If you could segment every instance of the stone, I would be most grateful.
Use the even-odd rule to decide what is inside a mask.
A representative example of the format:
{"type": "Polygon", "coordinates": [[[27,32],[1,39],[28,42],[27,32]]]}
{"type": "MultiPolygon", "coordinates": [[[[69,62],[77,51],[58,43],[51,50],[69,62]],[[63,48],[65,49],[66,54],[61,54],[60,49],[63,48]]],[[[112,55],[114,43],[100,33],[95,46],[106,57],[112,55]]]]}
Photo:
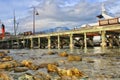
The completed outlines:
{"type": "Polygon", "coordinates": [[[39,65],[39,68],[47,68],[48,63],[43,63],[39,65]]]}
{"type": "Polygon", "coordinates": [[[57,66],[54,64],[48,64],[47,67],[48,72],[56,72],[57,70],[57,66]]]}
{"type": "Polygon", "coordinates": [[[34,80],[34,77],[30,74],[27,73],[22,75],[17,79],[20,80],[34,80]]]}
{"type": "Polygon", "coordinates": [[[23,67],[18,67],[14,69],[14,72],[26,72],[28,69],[29,68],[23,67]]]}
{"type": "Polygon", "coordinates": [[[16,67],[18,66],[18,63],[15,61],[9,61],[7,62],[1,62],[0,65],[0,69],[6,69],[16,67]]]}
{"type": "Polygon", "coordinates": [[[81,56],[75,55],[69,55],[68,57],[68,61],[82,61],[82,60],[81,56]]]}
{"type": "Polygon", "coordinates": [[[24,66],[27,67],[32,70],[36,70],[40,67],[32,63],[32,61],[28,60],[24,60],[20,63],[24,66]]]}
{"type": "Polygon", "coordinates": [[[38,65],[30,64],[32,65],[28,65],[28,68],[32,70],[38,70],[39,68],[39,66],[38,65]]]}
{"type": "Polygon", "coordinates": [[[63,69],[57,68],[57,72],[60,77],[66,76],[69,77],[75,77],[73,76],[78,77],[83,77],[85,75],[83,73],[76,68],[67,69],[63,69]]]}
{"type": "Polygon", "coordinates": [[[82,77],[84,74],[76,68],[72,68],[71,70],[73,75],[77,77],[82,77]]]}
{"type": "Polygon", "coordinates": [[[48,66],[48,64],[52,64],[58,66],[59,66],[59,64],[55,62],[53,63],[41,63],[39,66],[39,68],[47,68],[48,66]]]}
{"type": "Polygon", "coordinates": [[[13,80],[13,78],[7,73],[2,71],[1,73],[0,71],[0,80],[13,80]]]}
{"type": "Polygon", "coordinates": [[[9,56],[6,56],[2,58],[2,61],[9,61],[13,60],[13,57],[9,56]]]}
{"type": "Polygon", "coordinates": [[[0,57],[2,57],[6,56],[6,54],[2,52],[0,52],[0,57]]]}
{"type": "Polygon", "coordinates": [[[23,65],[27,67],[32,64],[32,61],[28,60],[24,60],[20,63],[23,65]]]}
{"type": "Polygon", "coordinates": [[[49,51],[48,54],[51,55],[57,54],[57,52],[55,52],[49,51]]]}
{"type": "Polygon", "coordinates": [[[38,72],[34,75],[34,79],[37,80],[51,80],[51,76],[42,72],[38,72]]]}
{"type": "Polygon", "coordinates": [[[90,60],[88,61],[86,62],[88,63],[94,63],[95,61],[90,60]]]}
{"type": "Polygon", "coordinates": [[[8,50],[0,50],[0,53],[10,53],[10,51],[8,50]]]}
{"type": "Polygon", "coordinates": [[[68,56],[67,52],[63,51],[65,52],[60,53],[59,56],[63,57],[67,57],[68,56]]]}

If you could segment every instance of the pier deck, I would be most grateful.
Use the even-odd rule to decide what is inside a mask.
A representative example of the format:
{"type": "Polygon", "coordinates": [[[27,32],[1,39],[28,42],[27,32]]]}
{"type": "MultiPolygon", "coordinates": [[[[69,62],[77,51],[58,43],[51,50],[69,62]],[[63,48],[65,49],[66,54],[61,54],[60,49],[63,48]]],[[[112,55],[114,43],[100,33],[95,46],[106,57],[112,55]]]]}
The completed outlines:
{"type": "Polygon", "coordinates": [[[66,31],[60,32],[56,32],[45,34],[37,34],[26,36],[16,36],[16,38],[11,38],[7,40],[1,40],[0,43],[5,42],[3,41],[8,41],[8,40],[12,42],[12,41],[14,42],[15,40],[19,42],[22,40],[25,41],[23,45],[27,44],[26,43],[28,44],[29,42],[30,47],[33,48],[34,46],[34,39],[36,38],[38,39],[37,42],[38,47],[40,47],[42,43],[41,42],[41,38],[46,38],[47,40],[48,46],[46,47],[51,48],[51,40],[52,38],[50,37],[57,37],[57,48],[60,48],[61,42],[60,40],[62,39],[60,37],[64,36],[68,36],[69,38],[69,43],[70,49],[73,49],[74,45],[73,40],[74,35],[83,35],[84,41],[83,39],[84,43],[84,47],[87,47],[87,40],[86,42],[88,34],[89,33],[93,33],[101,35],[102,40],[100,41],[102,41],[101,45],[103,46],[101,47],[104,47],[106,42],[106,38],[105,40],[106,34],[107,32],[111,32],[112,31],[114,33],[118,33],[119,35],[120,31],[120,24],[115,24],[111,25],[98,26],[82,27],[78,29],[66,31]]]}

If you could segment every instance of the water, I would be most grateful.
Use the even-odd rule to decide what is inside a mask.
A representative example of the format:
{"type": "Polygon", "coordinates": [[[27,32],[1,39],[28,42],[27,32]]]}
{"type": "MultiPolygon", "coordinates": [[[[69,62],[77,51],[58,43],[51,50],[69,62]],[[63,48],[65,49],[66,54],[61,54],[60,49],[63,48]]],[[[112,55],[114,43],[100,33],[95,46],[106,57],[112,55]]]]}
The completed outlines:
{"type": "MultiPolygon", "coordinates": [[[[84,49],[75,49],[71,50],[67,49],[60,49],[62,50],[54,49],[50,50],[46,49],[18,49],[10,50],[10,54],[8,55],[13,56],[14,59],[18,61],[27,60],[31,60],[33,63],[38,65],[42,63],[48,63],[55,62],[59,63],[60,66],[58,67],[64,68],[68,68],[75,67],[82,71],[84,73],[88,76],[88,79],[86,80],[120,80],[120,50],[119,48],[109,49],[102,49],[99,47],[94,47],[96,48],[87,49],[87,52],[84,51],[84,49]],[[67,61],[67,58],[63,57],[59,57],[57,54],[53,55],[49,55],[46,53],[50,51],[52,51],[60,53],[61,52],[65,51],[69,54],[74,54],[82,56],[82,61],[77,61],[77,62],[75,61],[71,62],[67,61]],[[107,53],[107,55],[98,55],[96,54],[101,54],[103,53],[107,53]],[[64,66],[62,62],[63,61],[65,62],[64,66]],[[108,55],[109,54],[111,55],[108,55]]],[[[44,67],[43,69],[40,69],[36,71],[30,70],[26,71],[33,74],[40,71],[43,72],[47,73],[47,71],[44,67]]],[[[14,73],[13,71],[9,73],[11,73],[11,74],[15,75],[23,74],[21,73],[14,73]]]]}

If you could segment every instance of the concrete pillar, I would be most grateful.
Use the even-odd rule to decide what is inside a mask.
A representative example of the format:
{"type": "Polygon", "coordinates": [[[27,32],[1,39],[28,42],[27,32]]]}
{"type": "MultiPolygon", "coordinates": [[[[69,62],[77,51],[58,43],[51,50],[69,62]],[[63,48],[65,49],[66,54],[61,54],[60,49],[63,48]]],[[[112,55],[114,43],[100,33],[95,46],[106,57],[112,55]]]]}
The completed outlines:
{"type": "Polygon", "coordinates": [[[14,42],[12,38],[11,43],[11,48],[13,48],[13,44],[14,42]]]}
{"type": "Polygon", "coordinates": [[[38,46],[40,49],[40,36],[38,39],[38,46]]]}
{"type": "Polygon", "coordinates": [[[51,47],[51,39],[49,35],[48,40],[48,49],[52,48],[51,47]]]}
{"type": "Polygon", "coordinates": [[[101,45],[103,49],[106,45],[106,41],[105,43],[106,38],[105,35],[106,31],[101,31],[102,42],[101,45]]]}
{"type": "Polygon", "coordinates": [[[58,49],[60,49],[60,35],[58,35],[58,49]]]}
{"type": "Polygon", "coordinates": [[[33,38],[31,38],[30,41],[31,41],[31,45],[30,48],[33,48],[33,38]]]}
{"type": "Polygon", "coordinates": [[[70,49],[73,49],[73,34],[70,34],[70,49]]]}
{"type": "Polygon", "coordinates": [[[17,37],[16,41],[18,44],[19,47],[20,45],[19,46],[20,42],[20,41],[17,37]]]}
{"type": "Polygon", "coordinates": [[[85,54],[87,51],[87,37],[85,32],[84,34],[84,46],[85,54]]]}
{"type": "Polygon", "coordinates": [[[22,44],[23,42],[23,46],[25,49],[25,39],[23,39],[22,44]]]}

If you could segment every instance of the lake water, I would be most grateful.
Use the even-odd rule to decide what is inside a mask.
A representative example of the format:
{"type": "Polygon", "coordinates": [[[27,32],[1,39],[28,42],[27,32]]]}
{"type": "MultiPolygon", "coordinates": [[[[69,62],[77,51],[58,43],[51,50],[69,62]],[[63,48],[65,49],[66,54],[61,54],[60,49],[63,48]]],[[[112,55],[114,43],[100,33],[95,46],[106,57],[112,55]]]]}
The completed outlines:
{"type": "MultiPolygon", "coordinates": [[[[120,50],[119,48],[109,49],[102,49],[99,47],[94,47],[96,48],[91,48],[87,49],[87,53],[84,49],[76,49],[72,50],[68,49],[59,49],[61,50],[55,49],[50,49],[52,50],[44,49],[15,49],[10,50],[10,51],[9,55],[13,57],[15,60],[19,61],[26,60],[30,60],[35,64],[48,63],[55,62],[59,63],[59,67],[62,68],[68,68],[75,67],[77,68],[88,76],[88,78],[86,78],[86,80],[120,80],[120,50]],[[73,54],[82,56],[82,61],[75,61],[71,62],[67,61],[67,58],[58,56],[57,54],[53,55],[48,55],[46,54],[50,51],[57,52],[59,53],[65,51],[69,54],[73,54]],[[98,55],[96,54],[107,53],[107,55],[98,55]],[[60,62],[63,61],[66,63],[64,65],[60,62]],[[108,55],[109,54],[111,55],[108,55]]],[[[40,71],[46,73],[47,75],[47,71],[44,67],[44,69],[40,69],[36,71],[30,70],[26,71],[32,74],[36,74],[35,73],[40,71]]],[[[24,73],[14,73],[14,71],[11,71],[10,74],[13,75],[19,75],[24,73]]],[[[81,80],[85,80],[85,79],[81,79],[81,80]]]]}

